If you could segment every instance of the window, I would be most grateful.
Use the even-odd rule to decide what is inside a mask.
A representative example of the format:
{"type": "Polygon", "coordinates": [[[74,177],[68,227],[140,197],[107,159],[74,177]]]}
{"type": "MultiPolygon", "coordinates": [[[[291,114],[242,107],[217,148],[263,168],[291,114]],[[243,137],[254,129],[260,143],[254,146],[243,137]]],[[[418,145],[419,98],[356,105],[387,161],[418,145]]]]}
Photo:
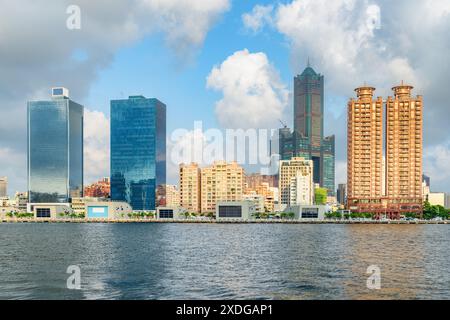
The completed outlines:
{"type": "Polygon", "coordinates": [[[219,218],[241,218],[242,216],[242,207],[240,206],[219,206],[219,218]]]}
{"type": "Polygon", "coordinates": [[[159,211],[159,218],[162,219],[173,219],[173,210],[169,209],[163,209],[159,211]]]}
{"type": "Polygon", "coordinates": [[[36,214],[38,218],[50,218],[51,216],[50,212],[50,208],[37,208],[36,210],[36,214]]]}
{"type": "Polygon", "coordinates": [[[316,218],[317,220],[319,213],[319,209],[317,208],[303,208],[302,211],[302,218],[316,218]]]}

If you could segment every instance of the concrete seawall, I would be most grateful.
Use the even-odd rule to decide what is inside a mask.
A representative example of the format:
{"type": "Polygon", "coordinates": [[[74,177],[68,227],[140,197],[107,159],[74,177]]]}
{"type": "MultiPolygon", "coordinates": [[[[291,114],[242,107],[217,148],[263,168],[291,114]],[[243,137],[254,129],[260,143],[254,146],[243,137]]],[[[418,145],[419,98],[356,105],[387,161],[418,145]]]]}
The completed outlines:
{"type": "Polygon", "coordinates": [[[450,220],[442,221],[430,221],[426,220],[410,221],[391,220],[383,221],[336,220],[257,220],[205,220],[183,219],[173,220],[175,219],[88,219],[53,219],[41,218],[37,219],[29,218],[8,218],[6,219],[1,219],[0,223],[169,223],[210,224],[214,223],[223,224],[369,224],[384,225],[388,224],[399,225],[436,224],[450,224],[450,220]]]}

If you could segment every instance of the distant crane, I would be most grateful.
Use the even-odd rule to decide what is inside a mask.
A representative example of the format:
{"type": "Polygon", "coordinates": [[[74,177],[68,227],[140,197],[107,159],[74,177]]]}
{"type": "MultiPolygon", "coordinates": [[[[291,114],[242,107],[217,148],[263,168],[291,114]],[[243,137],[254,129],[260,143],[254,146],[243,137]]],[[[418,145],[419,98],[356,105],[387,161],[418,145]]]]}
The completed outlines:
{"type": "Polygon", "coordinates": [[[278,120],[286,130],[287,127],[286,123],[285,123],[280,119],[278,119],[278,120]]]}

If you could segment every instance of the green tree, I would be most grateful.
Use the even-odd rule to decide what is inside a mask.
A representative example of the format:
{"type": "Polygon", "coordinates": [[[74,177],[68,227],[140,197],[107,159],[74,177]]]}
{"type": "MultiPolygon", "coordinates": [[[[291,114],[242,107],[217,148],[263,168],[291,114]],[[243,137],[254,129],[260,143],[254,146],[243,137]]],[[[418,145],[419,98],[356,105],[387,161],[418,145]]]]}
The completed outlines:
{"type": "Polygon", "coordinates": [[[315,191],[315,201],[316,205],[325,205],[327,202],[327,189],[323,188],[316,188],[315,191]]]}

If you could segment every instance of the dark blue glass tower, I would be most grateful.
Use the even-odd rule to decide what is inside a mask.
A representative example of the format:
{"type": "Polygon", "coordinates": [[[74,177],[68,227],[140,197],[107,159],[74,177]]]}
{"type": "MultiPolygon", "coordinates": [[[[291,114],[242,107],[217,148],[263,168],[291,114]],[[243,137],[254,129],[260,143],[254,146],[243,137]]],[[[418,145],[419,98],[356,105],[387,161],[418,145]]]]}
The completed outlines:
{"type": "Polygon", "coordinates": [[[317,74],[308,64],[307,68],[299,75],[294,78],[294,132],[287,128],[280,129],[279,134],[280,138],[279,145],[280,150],[279,152],[282,160],[288,160],[295,156],[299,156],[313,161],[313,180],[322,187],[327,189],[329,195],[335,195],[335,135],[324,137],[324,78],[321,74],[317,74]]]}
{"type": "Polygon", "coordinates": [[[130,96],[128,100],[111,100],[111,199],[125,201],[131,205],[134,210],[154,210],[158,204],[156,198],[156,193],[158,186],[164,185],[166,180],[166,106],[157,99],[148,99],[142,96],[130,96]]]}
{"type": "Polygon", "coordinates": [[[28,183],[29,201],[33,203],[54,202],[69,202],[72,197],[81,197],[83,192],[83,117],[84,109],[82,105],[76,103],[69,99],[67,88],[52,88],[52,100],[44,101],[34,101],[28,102],[28,183]]]}

